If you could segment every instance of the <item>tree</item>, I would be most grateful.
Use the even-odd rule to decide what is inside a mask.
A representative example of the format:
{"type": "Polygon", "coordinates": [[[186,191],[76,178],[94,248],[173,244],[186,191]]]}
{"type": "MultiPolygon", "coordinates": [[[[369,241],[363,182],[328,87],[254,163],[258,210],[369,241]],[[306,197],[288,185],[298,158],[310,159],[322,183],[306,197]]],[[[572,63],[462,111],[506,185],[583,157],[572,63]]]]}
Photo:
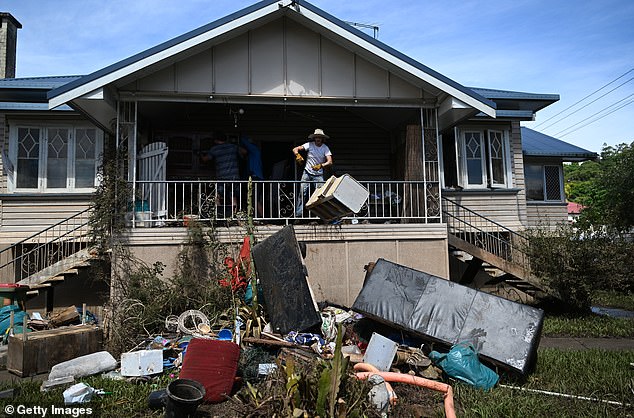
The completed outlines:
{"type": "Polygon", "coordinates": [[[621,232],[631,231],[634,226],[634,171],[634,142],[628,145],[624,143],[616,146],[604,146],[601,155],[599,174],[590,182],[581,203],[589,207],[582,214],[581,221],[594,225],[601,225],[613,230],[621,232]]]}

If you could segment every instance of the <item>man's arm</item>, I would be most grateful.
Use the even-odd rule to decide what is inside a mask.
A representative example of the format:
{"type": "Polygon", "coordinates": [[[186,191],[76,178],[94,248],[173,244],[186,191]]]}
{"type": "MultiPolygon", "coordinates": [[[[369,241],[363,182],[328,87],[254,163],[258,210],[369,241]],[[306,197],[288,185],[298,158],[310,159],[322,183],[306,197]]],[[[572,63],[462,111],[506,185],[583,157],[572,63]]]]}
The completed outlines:
{"type": "Polygon", "coordinates": [[[304,149],[303,144],[292,149],[292,151],[295,156],[295,160],[298,165],[300,165],[304,162],[304,158],[302,156],[299,152],[304,149]]]}

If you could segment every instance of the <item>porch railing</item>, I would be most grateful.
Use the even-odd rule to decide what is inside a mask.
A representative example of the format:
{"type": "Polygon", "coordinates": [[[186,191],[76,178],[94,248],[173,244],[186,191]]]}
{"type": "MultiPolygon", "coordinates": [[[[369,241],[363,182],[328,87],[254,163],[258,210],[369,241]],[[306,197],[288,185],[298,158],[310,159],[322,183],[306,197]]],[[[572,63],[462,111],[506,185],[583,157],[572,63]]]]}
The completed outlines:
{"type": "Polygon", "coordinates": [[[466,207],[459,204],[453,200],[442,196],[444,218],[450,234],[471,245],[495,256],[522,269],[526,273],[530,273],[530,259],[528,255],[528,238],[496,222],[481,215],[466,207]]]}
{"type": "Polygon", "coordinates": [[[89,213],[90,207],[77,213],[0,251],[0,274],[11,282],[17,283],[30,278],[34,275],[47,269],[52,270],[56,264],[67,262],[69,258],[87,248],[90,240],[88,233],[89,213]]]}
{"type": "MultiPolygon", "coordinates": [[[[129,226],[140,227],[159,226],[182,223],[191,220],[229,220],[245,217],[247,210],[248,181],[199,181],[135,181],[136,196],[142,196],[131,205],[135,208],[126,214],[129,226]]],[[[423,182],[399,181],[367,181],[362,183],[369,191],[369,199],[358,213],[347,217],[355,222],[387,222],[407,220],[411,222],[428,223],[439,223],[441,219],[439,197],[430,192],[429,185],[423,182]]],[[[318,184],[310,183],[306,194],[301,200],[304,205],[303,210],[300,205],[302,185],[301,181],[265,181],[252,181],[252,202],[255,220],[290,222],[296,220],[319,220],[310,211],[305,209],[305,203],[318,184]]]]}

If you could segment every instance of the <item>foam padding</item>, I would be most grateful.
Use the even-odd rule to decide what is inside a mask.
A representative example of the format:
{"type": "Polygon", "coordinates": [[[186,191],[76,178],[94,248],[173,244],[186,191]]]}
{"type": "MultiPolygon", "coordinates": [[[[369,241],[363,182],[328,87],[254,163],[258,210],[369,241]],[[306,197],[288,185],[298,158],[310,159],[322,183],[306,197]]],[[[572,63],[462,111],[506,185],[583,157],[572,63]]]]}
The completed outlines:
{"type": "Polygon", "coordinates": [[[204,402],[218,403],[226,400],[230,396],[237,372],[240,353],[239,345],[229,341],[225,341],[194,338],[190,342],[183,360],[183,365],[179,378],[184,379],[191,379],[199,382],[205,387],[206,393],[204,397],[204,402]]]}

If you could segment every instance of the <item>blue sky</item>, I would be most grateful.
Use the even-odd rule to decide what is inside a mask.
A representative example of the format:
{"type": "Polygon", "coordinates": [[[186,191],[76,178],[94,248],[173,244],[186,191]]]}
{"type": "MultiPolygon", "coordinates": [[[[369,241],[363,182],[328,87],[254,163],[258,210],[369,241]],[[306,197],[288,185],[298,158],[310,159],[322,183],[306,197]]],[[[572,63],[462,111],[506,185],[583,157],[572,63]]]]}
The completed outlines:
{"type": "MultiPolygon", "coordinates": [[[[493,88],[538,93],[552,93],[561,95],[561,100],[538,113],[536,121],[524,125],[598,153],[604,144],[613,145],[634,141],[634,0],[495,0],[481,1],[459,0],[366,0],[362,1],[312,0],[313,4],[343,20],[379,26],[378,39],[465,86],[493,88]],[[571,106],[597,90],[599,91],[567,110],[571,106]]],[[[87,74],[250,5],[255,1],[231,0],[4,0],[0,11],[12,13],[24,26],[18,33],[17,77],[87,74]]]]}

